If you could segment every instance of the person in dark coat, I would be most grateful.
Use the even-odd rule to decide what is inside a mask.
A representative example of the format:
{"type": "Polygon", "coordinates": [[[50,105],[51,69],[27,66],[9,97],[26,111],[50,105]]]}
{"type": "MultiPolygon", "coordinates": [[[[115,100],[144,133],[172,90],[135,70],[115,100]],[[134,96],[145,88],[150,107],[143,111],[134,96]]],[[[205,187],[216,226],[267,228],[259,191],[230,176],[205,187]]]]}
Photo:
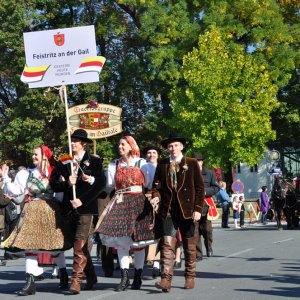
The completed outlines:
{"type": "Polygon", "coordinates": [[[53,174],[51,182],[52,189],[56,192],[64,192],[64,196],[62,204],[63,213],[68,223],[68,227],[74,231],[69,233],[74,235],[73,246],[74,250],[73,267],[73,273],[71,279],[71,285],[69,290],[72,294],[76,294],[80,293],[82,280],[84,275],[86,276],[86,284],[83,290],[91,290],[97,281],[97,278],[88,248],[88,241],[93,232],[94,226],[93,218],[98,215],[98,205],[97,200],[99,195],[105,184],[105,178],[102,166],[101,158],[91,155],[88,149],[88,144],[93,142],[87,136],[87,132],[82,129],[76,129],[71,136],[71,143],[74,160],[74,171],[71,170],[71,164],[64,164],[60,162],[53,174]],[[76,197],[73,194],[73,187],[75,185],[76,197]]]}
{"type": "MultiPolygon", "coordinates": [[[[213,250],[212,246],[213,240],[213,232],[212,223],[210,219],[209,221],[207,217],[209,206],[206,201],[205,203],[199,223],[198,231],[199,235],[197,243],[197,261],[202,260],[203,256],[201,236],[203,236],[207,257],[211,257],[213,254],[213,250]]],[[[205,198],[210,198],[215,195],[216,195],[219,190],[219,185],[216,178],[214,171],[210,169],[203,167],[204,158],[201,153],[193,153],[192,156],[193,158],[197,159],[199,166],[201,170],[204,182],[205,190],[205,198]]]]}
{"type": "Polygon", "coordinates": [[[197,242],[196,229],[197,223],[200,219],[203,210],[205,190],[204,189],[204,184],[200,169],[195,159],[183,156],[182,152],[186,142],[185,138],[177,136],[170,136],[169,138],[162,141],[161,145],[168,150],[170,156],[159,161],[154,178],[151,192],[153,197],[150,202],[153,206],[159,203],[159,215],[163,221],[163,236],[161,242],[161,264],[162,262],[161,281],[155,283],[156,288],[160,289],[164,292],[170,292],[173,273],[175,248],[177,242],[176,235],[179,228],[182,238],[183,247],[185,258],[185,280],[184,289],[194,289],[196,272],[196,240],[197,242]]]}

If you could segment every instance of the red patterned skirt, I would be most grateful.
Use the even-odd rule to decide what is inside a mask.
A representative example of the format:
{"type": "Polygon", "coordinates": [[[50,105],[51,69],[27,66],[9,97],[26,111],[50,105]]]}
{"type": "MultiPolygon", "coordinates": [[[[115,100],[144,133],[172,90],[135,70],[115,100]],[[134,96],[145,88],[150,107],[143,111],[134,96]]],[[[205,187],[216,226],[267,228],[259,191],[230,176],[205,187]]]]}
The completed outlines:
{"type": "Polygon", "coordinates": [[[134,242],[151,240],[154,239],[154,231],[151,225],[153,224],[152,210],[152,206],[142,193],[138,193],[136,194],[123,194],[122,202],[115,201],[112,207],[106,215],[103,220],[99,227],[96,231],[104,235],[114,237],[122,237],[126,236],[131,238],[134,242]]]}

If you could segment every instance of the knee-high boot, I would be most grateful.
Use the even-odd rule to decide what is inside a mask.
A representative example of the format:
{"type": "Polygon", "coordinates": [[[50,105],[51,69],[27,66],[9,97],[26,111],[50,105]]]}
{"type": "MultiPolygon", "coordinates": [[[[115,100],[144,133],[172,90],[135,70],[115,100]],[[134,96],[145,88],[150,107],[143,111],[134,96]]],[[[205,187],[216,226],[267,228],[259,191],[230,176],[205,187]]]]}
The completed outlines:
{"type": "Polygon", "coordinates": [[[196,247],[197,237],[193,237],[191,238],[185,238],[183,241],[183,245],[185,257],[185,283],[184,288],[186,289],[190,289],[194,288],[195,284],[194,280],[196,275],[196,247]]]}
{"type": "Polygon", "coordinates": [[[142,274],[143,269],[135,269],[134,278],[133,283],[132,281],[131,289],[134,290],[138,290],[141,288],[142,282],[142,278],[141,280],[142,274]]]}
{"type": "Polygon", "coordinates": [[[36,293],[36,289],[34,280],[34,276],[32,274],[26,273],[26,283],[24,287],[19,291],[17,293],[18,296],[22,296],[33,295],[36,293]]]}
{"type": "Polygon", "coordinates": [[[173,270],[175,250],[177,241],[177,239],[173,237],[169,236],[164,236],[162,241],[161,248],[161,262],[162,264],[161,281],[155,283],[156,288],[161,289],[165,292],[169,292],[171,288],[171,284],[173,275],[173,270]]]}
{"type": "Polygon", "coordinates": [[[87,262],[86,252],[85,254],[84,247],[88,248],[87,247],[87,241],[83,240],[76,240],[74,243],[74,250],[73,267],[73,271],[71,279],[71,285],[69,291],[74,294],[79,294],[81,289],[81,285],[82,279],[84,275],[84,270],[86,266],[87,262]]]}

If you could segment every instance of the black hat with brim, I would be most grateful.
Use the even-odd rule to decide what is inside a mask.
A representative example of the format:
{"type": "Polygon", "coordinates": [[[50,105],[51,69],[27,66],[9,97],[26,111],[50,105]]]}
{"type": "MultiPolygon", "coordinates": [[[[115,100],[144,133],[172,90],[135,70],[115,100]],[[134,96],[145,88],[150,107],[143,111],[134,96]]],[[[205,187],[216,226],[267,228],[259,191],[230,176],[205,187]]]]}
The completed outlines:
{"type": "Polygon", "coordinates": [[[169,147],[168,146],[168,144],[175,142],[181,142],[184,147],[186,143],[186,139],[185,138],[180,136],[176,136],[170,135],[169,137],[161,142],[161,145],[165,148],[169,147]]]}
{"type": "Polygon", "coordinates": [[[159,147],[153,144],[150,144],[146,146],[143,151],[145,152],[143,153],[147,154],[148,151],[151,150],[156,150],[159,155],[161,151],[161,149],[159,147]]]}
{"type": "Polygon", "coordinates": [[[87,132],[83,129],[77,129],[72,133],[71,138],[75,138],[80,140],[84,142],[90,143],[94,142],[92,140],[87,137],[88,136],[87,132]]]}

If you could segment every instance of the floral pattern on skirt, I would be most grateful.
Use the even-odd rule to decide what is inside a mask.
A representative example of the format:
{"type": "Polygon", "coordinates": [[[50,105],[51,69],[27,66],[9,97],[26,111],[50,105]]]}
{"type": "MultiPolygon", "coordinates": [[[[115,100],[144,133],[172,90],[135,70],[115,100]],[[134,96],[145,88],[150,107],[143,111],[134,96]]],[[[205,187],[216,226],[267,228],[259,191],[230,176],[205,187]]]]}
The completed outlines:
{"type": "Polygon", "coordinates": [[[16,226],[8,238],[8,239],[3,242],[5,248],[12,251],[45,250],[51,251],[52,250],[59,250],[64,249],[64,236],[62,231],[63,225],[63,220],[61,215],[59,203],[52,200],[34,200],[26,203],[16,226]]]}
{"type": "Polygon", "coordinates": [[[133,241],[142,241],[154,239],[154,232],[151,226],[153,221],[152,216],[152,207],[145,197],[141,192],[137,194],[123,194],[122,202],[115,201],[112,207],[106,215],[103,220],[99,227],[95,230],[103,235],[115,237],[121,237],[126,236],[131,237],[133,241]]]}

